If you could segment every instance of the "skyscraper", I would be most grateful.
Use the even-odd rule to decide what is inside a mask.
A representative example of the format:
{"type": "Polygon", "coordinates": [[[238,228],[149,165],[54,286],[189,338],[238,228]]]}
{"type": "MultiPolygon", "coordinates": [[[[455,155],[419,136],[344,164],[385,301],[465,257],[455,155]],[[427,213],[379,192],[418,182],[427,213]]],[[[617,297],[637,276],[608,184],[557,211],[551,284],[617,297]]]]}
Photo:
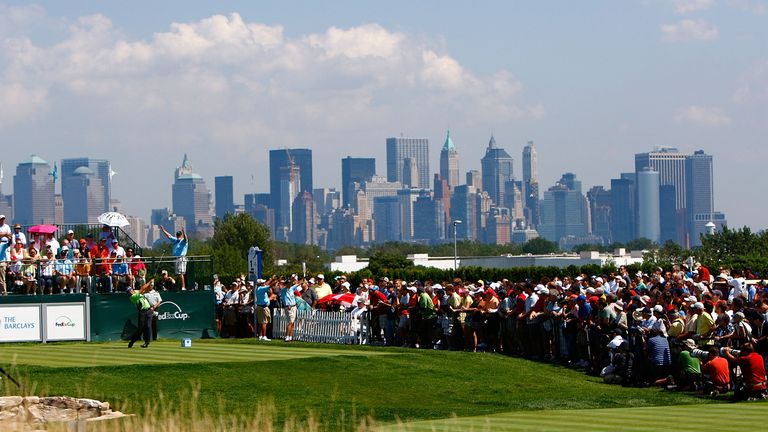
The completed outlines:
{"type": "Polygon", "coordinates": [[[593,186],[587,193],[587,198],[589,202],[590,210],[590,220],[592,233],[603,238],[605,244],[611,244],[611,228],[610,224],[611,218],[611,192],[604,189],[603,186],[593,186]]]}
{"type": "Polygon", "coordinates": [[[215,213],[217,218],[223,219],[226,214],[234,214],[235,210],[234,201],[233,180],[233,176],[218,176],[214,178],[215,184],[215,213]]]}
{"type": "Polygon", "coordinates": [[[636,239],[635,208],[635,173],[622,173],[619,179],[612,179],[610,192],[611,194],[611,236],[613,242],[619,242],[624,243],[636,239]]]}
{"type": "Polygon", "coordinates": [[[448,130],[445,142],[441,150],[440,157],[440,177],[448,182],[448,187],[453,188],[459,185],[459,158],[449,131],[448,130]]]}
{"type": "MultiPolygon", "coordinates": [[[[62,175],[63,218],[65,223],[85,224],[98,222],[98,216],[108,210],[108,203],[104,202],[105,197],[104,186],[100,177],[90,168],[84,165],[77,168],[73,171],[68,172],[66,176],[62,175]]],[[[65,162],[62,160],[62,172],[65,172],[65,162]]]]}
{"type": "Polygon", "coordinates": [[[686,155],[679,152],[677,148],[669,147],[656,147],[653,152],[635,154],[635,173],[640,172],[646,167],[650,167],[659,173],[660,181],[660,185],[671,185],[675,187],[676,196],[675,207],[677,213],[676,234],[676,242],[682,245],[687,245],[687,224],[686,197],[687,193],[686,184],[686,155]]]}
{"type": "Polygon", "coordinates": [[[49,163],[36,155],[31,155],[30,157],[18,164],[14,178],[14,222],[26,225],[39,224],[53,224],[55,220],[54,181],[49,163]]]}
{"type": "Polygon", "coordinates": [[[376,174],[375,158],[355,158],[348,156],[342,159],[341,167],[342,185],[342,193],[343,205],[347,206],[351,204],[356,193],[354,189],[354,183],[362,184],[362,183],[376,174]]]}
{"type": "Polygon", "coordinates": [[[430,188],[429,152],[429,144],[427,138],[400,137],[391,137],[386,139],[387,171],[387,180],[390,182],[399,182],[403,183],[404,163],[406,158],[411,158],[415,160],[418,177],[418,183],[411,185],[413,187],[426,189],[430,188]]]}
{"type": "Polygon", "coordinates": [[[376,242],[400,241],[402,229],[401,224],[400,197],[394,196],[380,196],[373,199],[374,226],[375,238],[376,242]]]}
{"type": "Polygon", "coordinates": [[[708,222],[713,221],[714,206],[713,181],[713,159],[711,155],[705,154],[703,150],[698,150],[686,158],[686,208],[688,216],[688,236],[691,247],[700,246],[700,235],[707,232],[705,226],[708,222]]]}
{"type": "Polygon", "coordinates": [[[70,158],[61,160],[61,174],[62,196],[64,207],[64,223],[96,223],[96,219],[101,213],[109,211],[112,198],[111,187],[113,173],[110,161],[88,158],[70,158]],[[91,172],[85,175],[80,168],[85,168],[91,172]],[[99,192],[102,196],[98,199],[99,192]],[[74,173],[79,170],[79,174],[74,173]]]}
{"type": "Polygon", "coordinates": [[[201,237],[208,237],[212,228],[211,201],[210,192],[201,176],[193,172],[191,163],[185,154],[182,165],[176,171],[176,177],[172,189],[173,212],[185,219],[186,230],[201,237]]]}
{"type": "Polygon", "coordinates": [[[291,241],[298,244],[311,245],[317,244],[316,229],[316,214],[314,206],[314,202],[312,194],[308,191],[304,191],[295,199],[292,224],[293,228],[291,232],[291,241]]]}
{"type": "Polygon", "coordinates": [[[540,235],[550,241],[559,242],[563,236],[585,236],[588,232],[588,207],[587,200],[581,192],[581,184],[572,173],[565,173],[557,184],[544,193],[544,197],[540,205],[541,215],[541,222],[538,228],[540,235]]]}
{"type": "Polygon", "coordinates": [[[282,218],[280,211],[281,169],[291,165],[291,159],[294,165],[298,166],[301,173],[301,180],[297,194],[301,192],[306,191],[313,193],[313,174],[312,149],[277,149],[269,151],[270,181],[271,208],[275,209],[275,216],[279,222],[282,218]]]}
{"type": "Polygon", "coordinates": [[[301,179],[301,172],[300,167],[294,164],[280,167],[280,178],[278,200],[278,206],[275,210],[276,214],[277,224],[278,236],[281,241],[287,241],[289,235],[293,228],[293,212],[295,200],[302,192],[300,191],[301,179]]]}
{"type": "Polygon", "coordinates": [[[645,167],[642,171],[637,171],[637,187],[638,205],[637,236],[649,239],[659,244],[660,238],[660,231],[661,225],[660,218],[659,173],[649,167],[645,167]]]}
{"type": "Polygon", "coordinates": [[[504,186],[507,181],[513,180],[513,159],[504,149],[497,147],[495,138],[491,136],[485,155],[481,160],[482,174],[482,189],[488,193],[493,203],[499,207],[506,207],[504,192],[505,190],[504,186]]]}
{"type": "MultiPolygon", "coordinates": [[[[463,240],[478,240],[478,223],[480,219],[478,208],[478,196],[477,189],[468,185],[460,185],[455,188],[453,196],[451,200],[451,224],[455,221],[459,220],[463,222],[456,226],[457,238],[463,240]]],[[[451,231],[452,227],[448,226],[446,231],[451,231]]]]}
{"type": "Polygon", "coordinates": [[[538,172],[538,156],[533,141],[529,141],[523,149],[522,159],[523,157],[523,200],[528,221],[531,226],[536,226],[539,222],[539,195],[538,172]]]}

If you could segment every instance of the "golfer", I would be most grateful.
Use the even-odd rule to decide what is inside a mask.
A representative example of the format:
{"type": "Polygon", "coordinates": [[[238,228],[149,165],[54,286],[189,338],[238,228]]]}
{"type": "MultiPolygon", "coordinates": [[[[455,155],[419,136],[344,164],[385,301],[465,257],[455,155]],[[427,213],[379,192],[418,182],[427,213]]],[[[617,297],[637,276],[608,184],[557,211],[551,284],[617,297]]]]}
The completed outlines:
{"type": "Polygon", "coordinates": [[[129,341],[128,348],[132,348],[135,342],[142,338],[145,343],[140,346],[145,349],[149,346],[151,339],[151,327],[154,311],[149,302],[144,295],[149,292],[154,282],[152,278],[147,284],[143,285],[139,291],[135,291],[133,287],[128,287],[128,291],[131,301],[137,309],[137,328],[129,341]]]}

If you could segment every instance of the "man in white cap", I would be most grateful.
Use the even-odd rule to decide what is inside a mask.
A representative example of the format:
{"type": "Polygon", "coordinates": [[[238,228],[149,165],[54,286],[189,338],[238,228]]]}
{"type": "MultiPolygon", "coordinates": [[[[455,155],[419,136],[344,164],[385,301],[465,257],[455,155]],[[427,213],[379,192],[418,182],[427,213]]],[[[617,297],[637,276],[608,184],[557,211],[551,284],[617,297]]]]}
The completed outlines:
{"type": "Polygon", "coordinates": [[[332,290],[330,286],[325,282],[325,278],[323,274],[317,274],[317,284],[314,289],[318,300],[324,297],[332,294],[332,290]]]}

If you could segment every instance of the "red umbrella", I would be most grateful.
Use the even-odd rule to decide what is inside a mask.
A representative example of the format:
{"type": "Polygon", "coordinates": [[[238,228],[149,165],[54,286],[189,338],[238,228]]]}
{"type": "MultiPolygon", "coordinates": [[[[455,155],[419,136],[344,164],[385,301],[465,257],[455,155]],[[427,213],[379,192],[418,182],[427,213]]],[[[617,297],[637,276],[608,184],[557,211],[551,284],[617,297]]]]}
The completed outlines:
{"type": "Polygon", "coordinates": [[[36,225],[29,228],[28,231],[30,233],[49,234],[52,234],[58,230],[58,227],[54,225],[36,225]]]}
{"type": "Polygon", "coordinates": [[[331,294],[324,297],[318,300],[318,304],[333,303],[339,303],[347,307],[351,306],[354,302],[355,298],[355,295],[351,293],[346,293],[344,294],[331,294]]]}

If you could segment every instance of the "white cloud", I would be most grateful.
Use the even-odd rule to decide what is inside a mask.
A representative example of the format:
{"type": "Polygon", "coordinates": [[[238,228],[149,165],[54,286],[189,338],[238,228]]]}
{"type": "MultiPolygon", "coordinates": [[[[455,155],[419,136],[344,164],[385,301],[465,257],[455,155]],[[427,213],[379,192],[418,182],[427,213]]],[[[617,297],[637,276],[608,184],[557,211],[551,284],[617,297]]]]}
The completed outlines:
{"type": "Polygon", "coordinates": [[[740,9],[751,13],[758,14],[765,14],[768,10],[768,0],[731,0],[728,2],[740,9]]]}
{"type": "Polygon", "coordinates": [[[722,109],[715,107],[709,107],[693,105],[680,109],[675,116],[675,120],[679,122],[688,122],[704,126],[717,127],[727,125],[731,123],[731,119],[722,109]]]}
{"type": "Polygon", "coordinates": [[[662,40],[669,42],[701,41],[714,40],[719,38],[719,31],[717,27],[707,21],[700,19],[684,19],[674,24],[666,24],[661,26],[662,40]]]}
{"type": "Polygon", "coordinates": [[[768,60],[759,62],[751,68],[741,80],[742,83],[733,96],[733,101],[740,103],[745,103],[755,101],[761,101],[768,100],[768,60]]]}
{"type": "Polygon", "coordinates": [[[673,0],[674,7],[677,13],[682,14],[707,10],[714,4],[714,0],[673,0]]]}

